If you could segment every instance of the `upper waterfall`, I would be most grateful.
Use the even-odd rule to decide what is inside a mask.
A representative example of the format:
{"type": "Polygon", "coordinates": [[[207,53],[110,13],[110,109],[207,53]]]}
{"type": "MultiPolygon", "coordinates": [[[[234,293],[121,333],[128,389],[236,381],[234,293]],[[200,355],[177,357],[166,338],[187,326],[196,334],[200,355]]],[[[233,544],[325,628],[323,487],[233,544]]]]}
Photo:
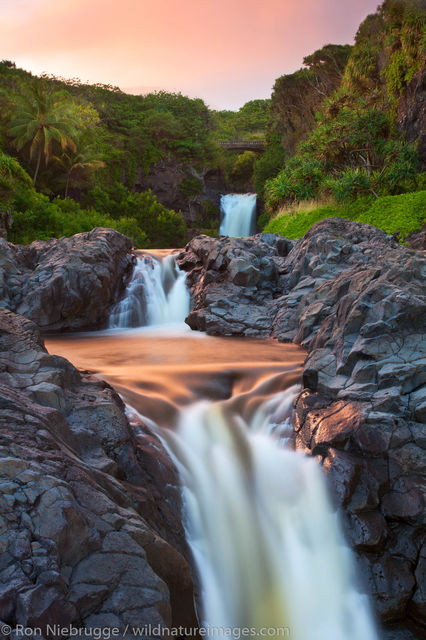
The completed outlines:
{"type": "Polygon", "coordinates": [[[244,194],[229,194],[221,196],[221,208],[223,216],[219,231],[220,235],[236,237],[243,237],[251,235],[255,232],[256,220],[255,222],[256,204],[256,194],[250,193],[244,194]]]}
{"type": "Polygon", "coordinates": [[[174,255],[170,254],[162,259],[150,253],[145,253],[138,258],[131,279],[126,288],[123,298],[115,305],[110,316],[110,328],[125,328],[168,324],[175,323],[183,323],[189,312],[190,302],[190,296],[186,284],[186,274],[179,269],[174,255]]]}

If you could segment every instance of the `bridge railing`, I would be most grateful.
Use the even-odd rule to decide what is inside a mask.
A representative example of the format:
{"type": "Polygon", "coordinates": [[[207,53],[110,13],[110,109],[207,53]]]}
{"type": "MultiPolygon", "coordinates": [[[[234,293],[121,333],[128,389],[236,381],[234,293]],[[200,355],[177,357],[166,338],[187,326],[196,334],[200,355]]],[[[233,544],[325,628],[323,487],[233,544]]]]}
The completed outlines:
{"type": "Polygon", "coordinates": [[[243,140],[233,141],[223,141],[221,140],[216,142],[221,146],[227,149],[247,149],[260,150],[264,150],[266,145],[264,141],[243,140]]]}

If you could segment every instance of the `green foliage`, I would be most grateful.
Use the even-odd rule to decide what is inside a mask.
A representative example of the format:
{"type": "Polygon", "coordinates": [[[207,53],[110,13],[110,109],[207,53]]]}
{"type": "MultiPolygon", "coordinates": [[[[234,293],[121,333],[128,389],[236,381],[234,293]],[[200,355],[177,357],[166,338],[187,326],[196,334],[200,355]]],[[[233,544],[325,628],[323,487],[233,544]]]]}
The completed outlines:
{"type": "Polygon", "coordinates": [[[216,140],[226,141],[239,140],[263,140],[265,136],[265,132],[268,118],[269,100],[261,100],[260,99],[250,101],[245,104],[237,111],[224,110],[222,111],[213,111],[212,116],[213,116],[214,136],[216,140]]]}
{"type": "Polygon", "coordinates": [[[357,221],[372,224],[390,234],[399,233],[400,240],[404,240],[409,234],[421,228],[426,219],[426,191],[418,191],[420,192],[409,193],[393,196],[382,197],[374,202],[367,211],[357,217],[357,221]]]}
{"type": "Polygon", "coordinates": [[[233,165],[230,177],[234,188],[243,190],[251,188],[251,182],[254,168],[257,157],[256,153],[252,151],[245,151],[237,156],[233,165]]]}
{"type": "MultiPolygon", "coordinates": [[[[91,225],[107,225],[126,232],[138,246],[181,246],[187,237],[182,215],[163,207],[150,192],[136,193],[135,183],[141,169],[146,175],[154,163],[163,158],[175,158],[185,166],[190,163],[209,163],[215,156],[215,146],[211,139],[211,114],[201,99],[194,100],[181,95],[164,92],[139,96],[128,95],[115,88],[102,85],[85,85],[77,80],[68,81],[52,77],[36,78],[5,60],[0,66],[0,138],[9,152],[16,155],[20,162],[0,158],[0,199],[13,208],[16,221],[13,237],[21,242],[86,230],[91,225]],[[48,198],[28,187],[28,178],[21,166],[32,171],[38,187],[48,198]],[[13,171],[26,177],[26,188],[19,182],[13,171]],[[77,201],[73,204],[67,196],[71,193],[77,201]],[[65,195],[65,200],[59,200],[58,195],[65,195]]],[[[196,178],[189,177],[180,184],[182,194],[191,197],[200,193],[202,185],[196,178]]]]}
{"type": "Polygon", "coordinates": [[[353,169],[349,168],[340,173],[338,178],[331,178],[324,183],[330,190],[337,201],[344,202],[356,198],[358,195],[365,194],[373,191],[371,176],[365,170],[358,168],[353,169]]]}
{"type": "Polygon", "coordinates": [[[150,248],[150,241],[146,233],[141,228],[137,219],[129,217],[121,217],[115,220],[112,220],[112,228],[114,228],[118,231],[132,240],[134,246],[138,248],[150,248]]]}
{"type": "MultiPolygon", "coordinates": [[[[11,242],[26,244],[37,239],[46,240],[52,237],[68,236],[100,226],[113,228],[130,237],[135,246],[143,248],[152,245],[152,241],[143,230],[141,216],[124,215],[116,209],[117,216],[113,217],[106,209],[100,211],[90,207],[83,209],[79,203],[69,198],[65,199],[56,198],[52,200],[34,189],[31,179],[16,160],[0,152],[0,208],[6,207],[13,212],[14,221],[10,235],[11,242]]],[[[138,194],[144,196],[143,203],[152,206],[144,208],[156,218],[151,225],[151,232],[164,233],[169,242],[182,238],[182,221],[178,214],[171,212],[155,202],[152,194],[138,194]]]]}
{"type": "Polygon", "coordinates": [[[265,186],[266,200],[267,208],[274,209],[282,202],[291,202],[297,200],[304,200],[312,198],[317,194],[318,188],[324,178],[324,166],[322,162],[309,153],[301,153],[289,160],[284,171],[279,173],[277,177],[267,182],[265,186]]]}
{"type": "Polygon", "coordinates": [[[383,18],[378,14],[372,14],[367,17],[360,26],[357,32],[355,40],[355,44],[344,73],[343,82],[343,86],[345,90],[354,91],[361,93],[365,93],[372,90],[377,87],[380,80],[380,70],[378,57],[380,52],[381,46],[378,36],[383,30],[383,18]]]}
{"type": "Polygon", "coordinates": [[[292,74],[282,76],[275,81],[272,93],[267,127],[268,131],[268,144],[273,145],[278,141],[289,156],[294,154],[298,143],[307,137],[315,123],[315,115],[320,109],[325,97],[330,96],[340,84],[348,57],[352,49],[349,45],[328,45],[304,58],[304,67],[292,74]]]}
{"type": "Polygon", "coordinates": [[[114,221],[110,218],[92,210],[86,211],[81,209],[79,205],[73,201],[63,201],[59,200],[49,201],[48,197],[30,189],[26,191],[20,190],[13,201],[14,209],[13,215],[14,220],[10,236],[10,241],[21,244],[27,244],[37,239],[46,240],[53,237],[69,236],[82,231],[88,231],[97,226],[104,226],[114,228],[114,221]]]}
{"type": "Polygon", "coordinates": [[[82,209],[78,203],[71,199],[64,200],[57,198],[52,201],[46,196],[35,191],[32,187],[27,185],[27,188],[21,188],[16,192],[12,202],[13,206],[13,225],[9,235],[10,241],[20,244],[27,244],[37,239],[46,240],[52,237],[70,236],[76,233],[89,231],[95,227],[104,227],[113,228],[130,237],[136,247],[145,248],[148,243],[147,235],[141,230],[136,219],[122,217],[115,219],[106,214],[97,212],[93,209],[82,209]]]}
{"type": "Polygon", "coordinates": [[[258,217],[257,222],[257,228],[260,232],[261,231],[267,226],[270,221],[270,217],[268,213],[268,212],[265,211],[258,217]]]}
{"type": "MultiPolygon", "coordinates": [[[[269,100],[252,100],[243,105],[238,111],[212,111],[213,128],[212,137],[217,141],[264,141],[269,114],[269,100]]],[[[241,154],[236,151],[219,148],[217,152],[218,163],[224,175],[228,190],[253,189],[253,172],[255,164],[262,156],[250,150],[241,154]]]]}
{"type": "Polygon", "coordinates": [[[201,181],[197,178],[193,176],[188,176],[181,181],[178,186],[179,192],[183,195],[189,197],[194,197],[199,195],[203,190],[203,185],[201,181]]]}
{"type": "Polygon", "coordinates": [[[385,0],[376,14],[367,17],[359,27],[354,47],[341,52],[339,72],[330,75],[338,89],[332,93],[323,91],[320,102],[305,100],[305,92],[313,81],[311,75],[316,68],[321,81],[325,62],[321,62],[328,47],[304,59],[308,68],[277,80],[272,98],[270,128],[283,134],[283,145],[294,155],[286,164],[283,170],[265,184],[265,200],[270,210],[275,210],[286,203],[330,195],[343,203],[363,195],[371,194],[376,196],[395,195],[418,188],[419,160],[415,144],[409,144],[398,130],[396,116],[400,102],[408,85],[425,66],[424,39],[426,14],[424,0],[385,0]],[[313,125],[307,104],[317,110],[316,125],[303,142],[303,133],[307,129],[302,120],[313,125]],[[316,163],[322,165],[322,176],[319,168],[316,163]],[[300,142],[296,149],[295,139],[300,142]]]}
{"type": "Polygon", "coordinates": [[[321,220],[330,217],[339,217],[350,218],[346,208],[339,206],[325,205],[306,212],[302,210],[294,213],[293,215],[284,213],[273,219],[269,222],[263,230],[265,232],[270,232],[279,234],[289,238],[300,238],[315,224],[321,220]]]}
{"type": "Polygon", "coordinates": [[[426,218],[426,190],[394,196],[387,196],[376,199],[364,197],[344,204],[326,205],[305,210],[301,208],[293,213],[283,212],[278,216],[268,222],[264,228],[265,232],[277,233],[289,238],[300,238],[315,224],[321,220],[331,217],[341,217],[373,225],[389,234],[397,233],[402,241],[411,233],[421,228],[426,218]]]}
{"type": "Polygon", "coordinates": [[[269,143],[265,152],[259,156],[254,166],[253,179],[255,192],[262,198],[264,194],[264,188],[266,181],[276,176],[282,169],[286,155],[284,149],[277,138],[277,136],[275,136],[274,140],[269,143]]]}
{"type": "Polygon", "coordinates": [[[17,160],[7,155],[0,151],[0,208],[9,205],[18,189],[26,189],[31,188],[32,184],[30,177],[28,175],[23,169],[17,160]]]}
{"type": "Polygon", "coordinates": [[[199,234],[205,234],[214,237],[218,237],[220,216],[220,208],[208,200],[202,200],[200,204],[200,209],[199,213],[194,221],[194,227],[196,227],[199,234]]]}
{"type": "Polygon", "coordinates": [[[376,195],[396,194],[415,189],[415,177],[418,170],[418,158],[415,146],[407,143],[402,137],[394,134],[390,115],[377,107],[369,106],[363,98],[350,99],[343,91],[326,104],[323,111],[318,117],[318,124],[306,141],[299,146],[298,153],[287,162],[283,171],[265,185],[266,204],[272,210],[278,208],[281,204],[331,194],[340,202],[368,193],[376,195]]]}
{"type": "Polygon", "coordinates": [[[412,80],[425,63],[425,36],[426,6],[422,0],[385,0],[381,7],[379,12],[383,20],[386,50],[388,54],[387,61],[382,71],[382,76],[385,83],[387,97],[391,106],[396,107],[402,91],[412,80]]]}
{"type": "Polygon", "coordinates": [[[8,131],[18,151],[28,148],[30,161],[35,161],[35,170],[33,179],[34,185],[36,182],[42,156],[47,166],[55,144],[63,150],[68,148],[75,151],[76,147],[73,139],[77,125],[76,112],[72,110],[72,105],[66,99],[66,95],[62,92],[56,91],[50,86],[41,83],[33,82],[27,87],[26,91],[14,97],[14,105],[12,118],[9,123],[8,131]]]}
{"type": "Polygon", "coordinates": [[[186,227],[181,213],[166,208],[160,204],[150,190],[145,192],[130,192],[124,185],[117,183],[111,187],[105,188],[99,186],[94,188],[87,196],[86,205],[91,207],[118,220],[124,217],[136,220],[140,229],[144,231],[147,237],[148,247],[179,247],[185,243],[186,235],[186,227]]]}

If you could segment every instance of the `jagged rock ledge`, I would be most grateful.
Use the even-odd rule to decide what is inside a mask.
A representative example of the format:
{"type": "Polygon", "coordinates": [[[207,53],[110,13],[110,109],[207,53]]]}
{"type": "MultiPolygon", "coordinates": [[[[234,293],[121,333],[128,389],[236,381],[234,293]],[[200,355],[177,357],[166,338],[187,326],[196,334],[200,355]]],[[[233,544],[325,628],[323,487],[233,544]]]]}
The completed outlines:
{"type": "Polygon", "coordinates": [[[32,628],[56,624],[62,626],[124,628],[127,624],[141,628],[146,624],[195,626],[192,585],[180,512],[180,492],[174,467],[158,439],[135,417],[130,425],[125,413],[123,403],[110,386],[87,374],[79,372],[65,359],[47,354],[38,328],[34,323],[6,309],[0,309],[0,620],[14,628],[17,623],[32,628]]]}
{"type": "Polygon", "coordinates": [[[423,635],[426,609],[425,586],[424,505],[426,429],[426,336],[425,291],[426,259],[423,254],[398,245],[393,239],[374,227],[337,218],[320,221],[301,240],[293,241],[270,234],[260,234],[251,238],[210,238],[203,235],[192,240],[178,257],[179,266],[188,272],[188,282],[192,292],[193,308],[187,320],[190,327],[216,335],[272,336],[281,341],[294,341],[309,350],[304,369],[304,389],[297,398],[295,424],[297,447],[321,459],[337,502],[342,508],[347,535],[358,556],[362,572],[369,585],[378,614],[385,623],[403,622],[413,626],[423,635]]]}

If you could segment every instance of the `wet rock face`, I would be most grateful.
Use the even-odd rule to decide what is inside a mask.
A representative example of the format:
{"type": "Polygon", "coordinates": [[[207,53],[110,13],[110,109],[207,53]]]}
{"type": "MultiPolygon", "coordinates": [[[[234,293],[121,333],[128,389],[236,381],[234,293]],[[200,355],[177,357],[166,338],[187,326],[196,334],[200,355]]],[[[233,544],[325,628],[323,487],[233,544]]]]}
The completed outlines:
{"type": "Polygon", "coordinates": [[[424,254],[397,245],[394,240],[374,227],[336,218],[320,221],[300,240],[293,242],[267,233],[249,238],[194,238],[179,256],[180,267],[187,271],[194,307],[187,321],[191,327],[219,335],[272,336],[281,341],[293,341],[305,347],[308,353],[304,368],[303,390],[297,401],[295,427],[297,448],[320,457],[327,473],[336,503],[343,511],[347,537],[359,557],[361,570],[373,596],[376,609],[385,622],[408,619],[419,625],[425,616],[423,529],[426,433],[426,312],[425,293],[426,260],[424,254]]]}
{"type": "Polygon", "coordinates": [[[149,624],[194,624],[192,588],[180,515],[180,494],[174,468],[157,438],[137,419],[130,425],[119,397],[107,384],[78,372],[66,359],[46,353],[38,329],[32,322],[7,310],[0,310],[0,619],[8,624],[43,627],[48,624],[123,627],[127,624],[138,626],[149,624]]]}
{"type": "Polygon", "coordinates": [[[70,238],[52,239],[46,242],[39,240],[27,246],[13,246],[0,238],[0,304],[32,320],[45,331],[98,328],[107,321],[108,312],[132,266],[131,241],[114,230],[98,228],[90,232],[78,234],[70,238]]]}

